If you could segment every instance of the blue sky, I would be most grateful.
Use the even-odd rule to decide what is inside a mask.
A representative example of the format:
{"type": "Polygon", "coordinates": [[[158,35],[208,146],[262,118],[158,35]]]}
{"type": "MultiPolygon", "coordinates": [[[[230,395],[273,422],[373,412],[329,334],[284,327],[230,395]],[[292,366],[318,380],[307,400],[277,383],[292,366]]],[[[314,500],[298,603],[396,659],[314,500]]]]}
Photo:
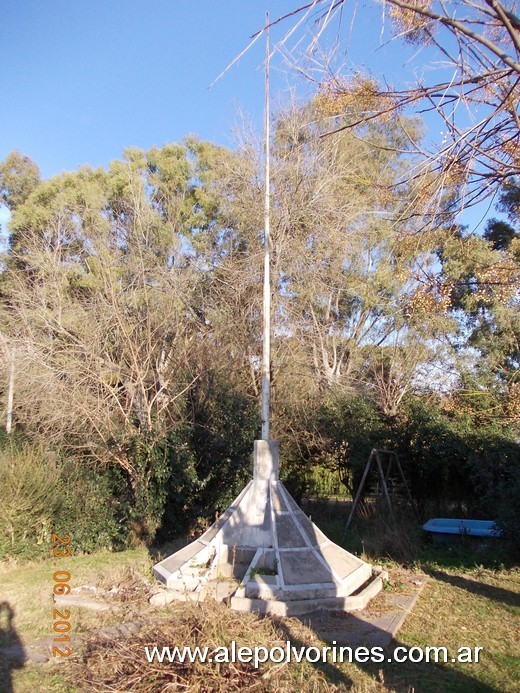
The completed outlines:
{"type": "MultiPolygon", "coordinates": [[[[0,60],[0,161],[14,148],[31,157],[39,166],[45,178],[83,165],[106,166],[129,146],[147,148],[182,139],[189,133],[232,147],[234,140],[232,131],[241,111],[260,135],[262,129],[264,44],[261,39],[210,90],[209,86],[248,43],[250,35],[263,26],[267,9],[272,20],[297,7],[296,0],[85,0],[4,0],[1,11],[0,60]]],[[[372,5],[358,5],[355,31],[350,35],[348,21],[344,20],[343,51],[336,59],[345,69],[367,69],[389,83],[413,83],[413,75],[423,69],[420,57],[409,63],[412,51],[397,40],[388,45],[379,9],[372,5]]],[[[279,53],[272,60],[272,91],[274,103],[287,101],[292,90],[303,101],[313,93],[313,85],[295,75],[279,53]]],[[[290,21],[272,30],[274,44],[290,26],[290,21]]]]}
{"type": "Polygon", "coordinates": [[[44,177],[85,164],[104,165],[121,154],[126,145],[147,147],[177,140],[189,133],[196,133],[207,139],[231,143],[230,130],[238,102],[254,116],[261,105],[262,74],[255,69],[262,61],[261,51],[252,51],[229,75],[209,91],[208,86],[248,41],[248,36],[263,23],[264,11],[261,3],[232,0],[47,0],[24,0],[4,3],[2,14],[1,64],[0,159],[16,147],[39,163],[44,177]]]}
{"type": "MultiPolygon", "coordinates": [[[[5,0],[1,12],[2,26],[0,46],[2,105],[0,109],[0,160],[15,148],[35,159],[45,177],[86,164],[104,165],[121,154],[126,146],[148,147],[176,141],[190,133],[227,145],[233,143],[232,131],[239,109],[261,130],[263,102],[263,41],[259,41],[211,90],[207,87],[248,43],[250,35],[263,26],[266,8],[273,19],[296,7],[296,0],[113,0],[5,0]]],[[[366,52],[366,31],[377,41],[379,14],[375,13],[359,26],[345,64],[369,63],[377,68],[385,62],[380,56],[366,52]]],[[[296,80],[279,56],[273,59],[273,100],[285,101],[296,80]]],[[[301,99],[312,94],[312,85],[300,79],[297,86],[301,99]]],[[[273,30],[273,42],[283,34],[281,28],[273,30]]],[[[394,71],[399,69],[399,61],[393,63],[394,71]]]]}

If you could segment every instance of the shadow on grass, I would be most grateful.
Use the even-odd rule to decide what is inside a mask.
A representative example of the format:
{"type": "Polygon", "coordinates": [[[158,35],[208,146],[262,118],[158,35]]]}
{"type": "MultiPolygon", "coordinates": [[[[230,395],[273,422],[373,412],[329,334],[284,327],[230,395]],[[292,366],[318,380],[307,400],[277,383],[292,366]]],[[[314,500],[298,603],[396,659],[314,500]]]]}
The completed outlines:
{"type": "MultiPolygon", "coordinates": [[[[407,652],[413,657],[418,659],[424,653],[416,648],[403,644],[398,640],[394,640],[384,655],[393,662],[361,664],[356,664],[377,681],[398,692],[420,691],[426,693],[437,693],[442,690],[451,693],[496,693],[497,689],[493,686],[484,683],[470,674],[471,668],[479,665],[471,663],[458,664],[468,668],[468,673],[455,668],[453,661],[457,656],[457,652],[448,651],[448,659],[444,664],[442,652],[439,657],[441,662],[429,661],[395,661],[396,654],[402,660],[407,652]],[[453,667],[448,666],[451,659],[453,667]]],[[[435,658],[431,653],[430,658],[435,658]]]]}
{"type": "Polygon", "coordinates": [[[426,572],[433,577],[440,581],[448,583],[459,588],[494,601],[498,601],[513,607],[520,607],[520,594],[491,585],[482,583],[460,576],[452,575],[440,570],[429,568],[426,572]]]}
{"type": "MultiPolygon", "coordinates": [[[[297,630],[291,622],[282,619],[267,616],[266,618],[272,618],[275,625],[281,632],[285,641],[290,642],[291,652],[297,651],[297,653],[307,651],[311,660],[315,659],[319,649],[311,646],[295,632],[297,630]],[[309,654],[313,650],[312,657],[309,654]]],[[[341,687],[346,690],[351,689],[354,683],[351,678],[334,663],[332,657],[324,658],[327,661],[321,661],[321,651],[319,661],[311,661],[312,666],[322,673],[322,674],[330,684],[341,687]]],[[[294,666],[295,659],[293,656],[291,665],[294,666]]],[[[306,661],[304,656],[302,661],[306,661]]]]}
{"type": "Polygon", "coordinates": [[[12,679],[12,670],[24,667],[25,656],[20,654],[23,650],[22,642],[14,626],[14,610],[6,600],[0,603],[0,690],[3,693],[13,693],[14,689],[12,679]]]}
{"type": "MultiPolygon", "coordinates": [[[[387,631],[373,626],[367,631],[367,624],[352,613],[342,615],[333,613],[322,616],[322,621],[328,616],[341,618],[342,630],[327,634],[320,627],[313,628],[313,618],[302,616],[301,620],[307,623],[317,636],[329,646],[326,656],[314,662],[319,648],[312,647],[308,650],[312,666],[323,674],[330,685],[338,686],[340,690],[348,690],[356,685],[356,677],[349,676],[344,665],[352,666],[368,675],[376,685],[386,686],[398,692],[406,692],[414,690],[435,692],[439,691],[493,693],[496,689],[474,678],[470,673],[449,666],[454,664],[459,652],[445,651],[439,647],[437,656],[433,647],[428,656],[431,661],[427,661],[427,656],[423,651],[392,638],[387,631]],[[414,661],[402,661],[409,655],[414,661]],[[423,657],[426,661],[419,661],[423,657]]],[[[298,652],[310,646],[298,633],[293,620],[273,618],[274,623],[282,633],[285,640],[298,652]]],[[[467,647],[460,652],[462,658],[468,656],[467,647]]],[[[458,666],[474,666],[469,661],[458,666]]],[[[290,666],[295,666],[294,657],[290,666]]],[[[363,683],[358,690],[364,690],[363,683]]]]}

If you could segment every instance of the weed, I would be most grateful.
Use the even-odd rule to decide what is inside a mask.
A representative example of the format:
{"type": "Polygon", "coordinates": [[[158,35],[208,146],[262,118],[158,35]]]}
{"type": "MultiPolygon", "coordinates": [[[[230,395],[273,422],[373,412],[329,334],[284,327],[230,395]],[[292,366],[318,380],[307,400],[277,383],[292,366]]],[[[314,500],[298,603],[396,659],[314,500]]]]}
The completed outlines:
{"type": "Polygon", "coordinates": [[[260,566],[252,569],[250,575],[252,577],[259,575],[274,576],[278,574],[278,573],[277,569],[274,569],[267,567],[260,566]]]}

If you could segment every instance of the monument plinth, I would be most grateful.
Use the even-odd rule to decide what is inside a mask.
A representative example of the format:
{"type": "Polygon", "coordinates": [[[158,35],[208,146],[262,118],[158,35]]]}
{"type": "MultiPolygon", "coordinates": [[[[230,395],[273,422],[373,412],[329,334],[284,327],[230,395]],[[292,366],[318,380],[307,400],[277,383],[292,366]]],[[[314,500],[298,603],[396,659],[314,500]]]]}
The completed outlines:
{"type": "Polygon", "coordinates": [[[273,440],[257,440],[254,444],[254,477],[230,506],[200,538],[154,566],[154,574],[180,599],[201,599],[219,594],[218,585],[226,581],[228,588],[226,594],[232,609],[286,615],[304,614],[317,609],[350,610],[361,609],[381,588],[385,574],[330,541],[302,511],[279,479],[279,459],[278,442],[273,440]]]}

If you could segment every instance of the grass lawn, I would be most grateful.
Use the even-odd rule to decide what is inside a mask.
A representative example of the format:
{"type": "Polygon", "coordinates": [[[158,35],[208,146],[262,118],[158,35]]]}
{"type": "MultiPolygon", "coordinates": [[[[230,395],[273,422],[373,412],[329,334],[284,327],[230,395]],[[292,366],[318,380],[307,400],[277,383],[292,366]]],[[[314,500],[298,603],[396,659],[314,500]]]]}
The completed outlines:
{"type": "Polygon", "coordinates": [[[481,569],[470,571],[451,571],[429,568],[430,578],[398,637],[399,643],[409,647],[446,646],[450,655],[462,647],[482,647],[478,663],[416,664],[393,664],[385,671],[385,681],[397,690],[408,690],[407,686],[413,686],[420,691],[512,691],[520,689],[520,655],[518,637],[520,621],[520,573],[519,569],[496,571],[481,569]]]}
{"type": "MultiPolygon", "coordinates": [[[[51,635],[53,619],[53,575],[55,571],[68,571],[71,577],[69,583],[72,588],[82,585],[89,585],[93,587],[104,587],[122,585],[129,585],[141,580],[152,581],[151,562],[148,552],[144,549],[127,551],[119,553],[101,552],[91,555],[73,556],[56,562],[55,559],[21,564],[15,567],[0,564],[0,601],[9,603],[14,612],[14,624],[23,641],[28,642],[51,635]]],[[[84,632],[118,620],[124,609],[117,609],[112,612],[93,612],[84,608],[73,614],[72,627],[74,632],[84,632]]],[[[9,636],[0,630],[0,645],[9,643],[9,636]]]]}
{"type": "MultiPolygon", "coordinates": [[[[416,559],[407,562],[406,571],[420,569],[430,576],[414,608],[397,637],[396,646],[447,647],[451,657],[461,647],[482,647],[479,663],[457,663],[309,664],[262,664],[258,670],[250,665],[192,665],[174,671],[172,664],[148,665],[144,655],[144,644],[227,646],[234,639],[238,646],[279,645],[290,639],[293,645],[322,646],[315,633],[295,619],[280,620],[233,612],[223,605],[207,603],[203,605],[177,603],[152,611],[144,596],[153,560],[145,549],[75,557],[62,564],[71,574],[70,584],[118,590],[125,598],[117,602],[115,610],[98,612],[71,606],[72,632],[94,631],[108,624],[132,620],[147,621],[138,634],[124,641],[108,643],[94,640],[63,661],[25,669],[4,669],[4,691],[12,677],[12,691],[23,693],[31,691],[127,690],[150,691],[174,690],[205,691],[329,691],[340,690],[371,691],[520,691],[519,629],[520,623],[520,570],[505,561],[500,549],[464,545],[442,546],[415,544],[416,559]]],[[[52,561],[0,567],[1,599],[14,610],[14,627],[23,644],[51,635],[53,572],[57,569],[52,561]]],[[[375,563],[385,561],[390,574],[389,591],[402,589],[398,577],[405,568],[402,564],[385,559],[386,551],[368,550],[371,527],[361,527],[367,557],[375,563]]],[[[334,518],[322,517],[324,530],[335,540],[334,518]]],[[[384,604],[385,591],[371,604],[375,610],[384,604]]],[[[13,640],[13,634],[0,633],[4,645],[13,640]]]]}

